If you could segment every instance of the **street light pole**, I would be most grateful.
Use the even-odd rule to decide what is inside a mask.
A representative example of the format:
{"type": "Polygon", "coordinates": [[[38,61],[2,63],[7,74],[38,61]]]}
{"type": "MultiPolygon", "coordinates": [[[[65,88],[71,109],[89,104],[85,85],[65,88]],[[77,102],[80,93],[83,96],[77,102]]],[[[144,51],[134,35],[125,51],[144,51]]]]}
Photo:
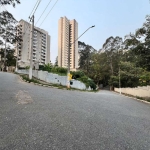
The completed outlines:
{"type": "Polygon", "coordinates": [[[6,49],[7,43],[6,45],[7,39],[7,27],[6,25],[5,36],[5,43],[4,56],[4,66],[3,71],[6,71],[6,66],[7,68],[6,63],[6,51],[7,47],[6,49]]]}
{"type": "Polygon", "coordinates": [[[75,40],[74,42],[70,44],[69,42],[68,46],[68,65],[67,78],[67,88],[70,88],[70,48],[77,40],[91,28],[95,27],[95,25],[90,27],[84,32],[76,39],[75,40]]]}
{"type": "Polygon", "coordinates": [[[119,67],[119,92],[121,95],[121,88],[120,75],[120,65],[119,67]]]}
{"type": "Polygon", "coordinates": [[[2,71],[6,71],[6,43],[7,39],[5,39],[5,44],[4,57],[4,70],[2,71]]]}
{"type": "Polygon", "coordinates": [[[119,61],[119,92],[121,95],[121,86],[120,73],[120,54],[118,49],[119,61]]]}

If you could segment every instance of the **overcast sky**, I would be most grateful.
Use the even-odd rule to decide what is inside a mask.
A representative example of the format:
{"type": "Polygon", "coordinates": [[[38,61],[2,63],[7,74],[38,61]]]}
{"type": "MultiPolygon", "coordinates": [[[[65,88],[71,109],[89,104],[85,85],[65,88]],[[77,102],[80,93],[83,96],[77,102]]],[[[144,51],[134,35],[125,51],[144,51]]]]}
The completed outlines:
{"type": "MultiPolygon", "coordinates": [[[[101,48],[106,39],[111,36],[119,36],[123,38],[127,34],[131,32],[133,33],[137,28],[141,27],[145,19],[146,15],[150,14],[150,4],[149,0],[59,0],[55,6],[41,26],[40,25],[43,20],[54,4],[57,0],[51,0],[50,4],[43,16],[40,20],[36,26],[48,31],[51,37],[51,48],[50,50],[52,63],[54,63],[55,59],[58,54],[58,21],[60,17],[66,16],[69,20],[75,19],[78,23],[78,35],[81,35],[89,26],[95,25],[95,28],[91,29],[83,35],[79,40],[83,42],[92,46],[97,50],[101,48]]],[[[21,0],[21,4],[16,6],[16,8],[10,6],[4,7],[10,12],[11,12],[18,21],[21,19],[27,20],[37,0],[21,0]]],[[[49,2],[50,0],[42,0],[35,14],[35,23],[39,18],[41,14],[49,2]]]]}

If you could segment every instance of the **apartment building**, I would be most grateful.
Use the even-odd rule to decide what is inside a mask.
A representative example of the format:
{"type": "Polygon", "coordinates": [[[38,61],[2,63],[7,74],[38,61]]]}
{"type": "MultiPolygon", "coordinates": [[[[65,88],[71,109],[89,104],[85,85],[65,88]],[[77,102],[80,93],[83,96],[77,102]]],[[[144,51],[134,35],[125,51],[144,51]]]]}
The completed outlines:
{"type": "Polygon", "coordinates": [[[68,51],[70,47],[70,70],[75,71],[78,67],[78,41],[74,41],[78,38],[78,24],[76,20],[69,20],[65,17],[61,17],[59,20],[58,25],[58,66],[67,68],[68,66],[68,51]]]}
{"type": "MultiPolygon", "coordinates": [[[[33,40],[33,58],[32,56],[33,63],[33,67],[40,65],[42,65],[50,63],[50,36],[47,31],[44,30],[37,27],[34,27],[33,40]]],[[[23,20],[20,20],[19,23],[18,28],[18,32],[16,33],[22,37],[22,42],[17,43],[18,47],[18,51],[16,47],[16,56],[18,52],[18,66],[21,67],[25,67],[30,65],[31,45],[31,28],[32,28],[31,24],[23,20]]]]}

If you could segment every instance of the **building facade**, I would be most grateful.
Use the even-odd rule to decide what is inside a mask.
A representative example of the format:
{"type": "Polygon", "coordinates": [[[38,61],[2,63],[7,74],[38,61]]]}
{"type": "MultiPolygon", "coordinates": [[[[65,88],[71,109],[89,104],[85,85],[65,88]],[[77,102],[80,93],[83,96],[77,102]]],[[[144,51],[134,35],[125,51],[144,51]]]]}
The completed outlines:
{"type": "Polygon", "coordinates": [[[58,25],[58,66],[67,68],[68,66],[68,51],[70,47],[70,70],[75,71],[78,67],[78,41],[74,41],[78,38],[78,24],[76,20],[69,20],[65,17],[61,17],[59,20],[58,25]]]}
{"type": "MultiPolygon", "coordinates": [[[[50,63],[50,37],[47,31],[44,30],[37,27],[34,27],[33,40],[33,58],[32,56],[33,63],[33,67],[50,63]]],[[[20,20],[19,22],[17,34],[21,36],[22,40],[22,42],[17,43],[18,47],[17,49],[16,47],[16,55],[18,55],[18,66],[21,67],[25,67],[30,65],[31,45],[31,28],[32,28],[31,24],[23,20],[20,20]]]]}

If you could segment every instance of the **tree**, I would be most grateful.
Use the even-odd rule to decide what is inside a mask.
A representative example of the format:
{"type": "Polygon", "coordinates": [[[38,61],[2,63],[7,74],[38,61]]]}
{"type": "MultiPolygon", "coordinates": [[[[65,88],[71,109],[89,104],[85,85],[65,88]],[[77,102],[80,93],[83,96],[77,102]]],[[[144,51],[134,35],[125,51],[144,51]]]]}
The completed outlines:
{"type": "MultiPolygon", "coordinates": [[[[8,47],[6,50],[6,56],[6,60],[7,66],[15,66],[16,62],[16,57],[14,55],[14,50],[8,47]]],[[[1,59],[4,59],[4,52],[5,50],[3,49],[0,50],[1,59]]]]}
{"type": "Polygon", "coordinates": [[[16,25],[17,21],[15,19],[12,14],[7,11],[2,11],[4,12],[0,13],[0,18],[2,21],[0,22],[1,26],[0,25],[1,31],[0,29],[0,34],[2,38],[1,43],[4,44],[4,41],[10,44],[13,44],[16,38],[16,25]]]}
{"type": "Polygon", "coordinates": [[[146,22],[142,25],[144,26],[136,30],[135,34],[131,34],[126,36],[125,44],[128,49],[132,51],[130,53],[135,56],[134,60],[136,57],[136,65],[139,67],[141,67],[147,70],[148,71],[150,71],[150,60],[149,62],[150,58],[150,15],[146,16],[146,22]]]}
{"type": "Polygon", "coordinates": [[[120,68],[121,72],[120,73],[121,79],[121,83],[122,87],[137,87],[139,84],[139,79],[143,71],[143,69],[139,67],[136,67],[134,63],[130,62],[121,62],[120,64],[120,68]]]}
{"type": "Polygon", "coordinates": [[[52,68],[52,66],[49,62],[48,64],[45,64],[43,68],[43,71],[46,71],[51,72],[52,68]]]}
{"type": "Polygon", "coordinates": [[[0,5],[12,5],[14,8],[16,4],[20,4],[20,0],[1,0],[0,3],[0,5]]]}
{"type": "Polygon", "coordinates": [[[90,75],[89,73],[90,78],[92,78],[97,85],[101,84],[105,85],[104,86],[108,84],[109,72],[108,70],[110,70],[109,65],[107,63],[107,57],[106,53],[97,53],[93,54],[91,59],[92,61],[92,63],[90,67],[90,75]]]}
{"type": "Polygon", "coordinates": [[[80,56],[79,61],[79,69],[83,70],[88,76],[90,69],[90,65],[92,64],[92,60],[91,59],[93,54],[97,52],[92,46],[88,45],[84,44],[86,43],[79,42],[79,52],[80,56]]]}
{"type": "MultiPolygon", "coordinates": [[[[0,13],[0,35],[2,39],[0,39],[0,44],[2,49],[3,48],[5,47],[5,53],[4,51],[5,56],[4,56],[6,59],[6,52],[8,52],[7,49],[9,49],[10,45],[12,46],[12,44],[13,44],[17,41],[21,41],[21,36],[19,36],[16,34],[17,32],[16,24],[17,22],[15,18],[14,18],[12,14],[7,11],[4,11],[0,13]]],[[[13,5],[11,6],[15,7],[15,4],[19,4],[20,2],[20,0],[1,0],[0,3],[1,6],[6,5],[13,5]]],[[[4,58],[4,65],[6,69],[6,61],[4,58]]]]}
{"type": "Polygon", "coordinates": [[[115,70],[116,66],[114,65],[117,64],[118,66],[118,62],[115,61],[117,61],[116,57],[117,59],[116,55],[118,52],[118,51],[122,49],[123,43],[122,38],[117,36],[116,38],[115,36],[115,38],[111,36],[111,37],[108,38],[103,45],[103,51],[105,51],[107,55],[107,62],[108,62],[110,66],[111,74],[113,77],[115,70]]]}
{"type": "Polygon", "coordinates": [[[53,65],[58,66],[58,57],[57,55],[55,62],[55,64],[53,65]]]}

